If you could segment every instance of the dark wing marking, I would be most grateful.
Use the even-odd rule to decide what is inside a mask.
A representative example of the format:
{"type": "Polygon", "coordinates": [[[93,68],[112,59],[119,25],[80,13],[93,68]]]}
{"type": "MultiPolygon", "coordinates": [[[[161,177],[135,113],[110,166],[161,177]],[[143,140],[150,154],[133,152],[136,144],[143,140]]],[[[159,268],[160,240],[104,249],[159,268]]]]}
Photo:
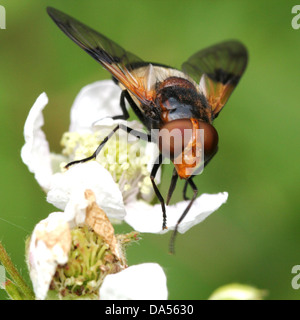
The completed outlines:
{"type": "Polygon", "coordinates": [[[193,78],[196,82],[200,83],[200,88],[205,96],[212,109],[213,115],[215,119],[227,101],[232,92],[238,83],[247,66],[248,56],[247,50],[243,44],[237,41],[227,41],[207,48],[198,52],[189,58],[182,66],[182,70],[193,78]]]}
{"type": "Polygon", "coordinates": [[[134,76],[133,70],[133,66],[143,62],[142,60],[133,54],[125,50],[117,44],[100,33],[92,29],[79,21],[64,13],[54,8],[48,7],[47,12],[61,30],[72,40],[85,51],[102,65],[106,69],[133,94],[145,105],[149,105],[150,101],[147,96],[146,90],[142,81],[134,76]]]}

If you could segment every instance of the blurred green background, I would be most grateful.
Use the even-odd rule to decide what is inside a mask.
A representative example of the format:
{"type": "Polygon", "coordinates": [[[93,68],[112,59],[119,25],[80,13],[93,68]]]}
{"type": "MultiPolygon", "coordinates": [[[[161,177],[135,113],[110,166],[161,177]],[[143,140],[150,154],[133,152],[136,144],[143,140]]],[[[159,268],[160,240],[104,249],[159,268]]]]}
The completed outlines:
{"type": "MultiPolygon", "coordinates": [[[[81,87],[96,80],[110,78],[109,74],[85,53],[73,44],[51,21],[45,10],[48,5],[58,8],[95,28],[145,60],[163,63],[177,67],[192,54],[202,48],[227,39],[238,39],[246,45],[251,57],[246,73],[215,124],[220,136],[219,152],[201,176],[195,181],[201,192],[215,193],[226,190],[229,194],[228,202],[204,222],[177,238],[175,257],[168,254],[169,233],[162,236],[143,234],[141,242],[128,248],[129,265],[152,261],[160,263],[167,274],[170,299],[206,299],[219,286],[233,282],[249,284],[268,291],[267,299],[299,299],[300,292],[291,288],[292,267],[300,262],[299,167],[299,153],[300,31],[291,27],[293,1],[263,1],[259,0],[241,1],[208,0],[136,1],[33,0],[29,1],[2,0],[0,4],[6,8],[6,30],[0,30],[0,72],[1,142],[2,150],[0,159],[1,183],[0,239],[24,276],[28,278],[24,257],[24,240],[31,232],[35,224],[56,209],[46,202],[44,194],[20,158],[20,151],[24,142],[23,127],[29,110],[40,93],[46,91],[50,101],[45,111],[45,129],[52,151],[60,152],[59,142],[63,132],[68,128],[70,106],[81,87]]],[[[164,169],[162,191],[168,186],[172,167],[164,169]]],[[[124,223],[117,228],[118,232],[131,231],[124,223]]],[[[174,200],[181,199],[181,185],[177,188],[174,200]]],[[[0,289],[0,299],[6,299],[4,291],[0,289]]]]}

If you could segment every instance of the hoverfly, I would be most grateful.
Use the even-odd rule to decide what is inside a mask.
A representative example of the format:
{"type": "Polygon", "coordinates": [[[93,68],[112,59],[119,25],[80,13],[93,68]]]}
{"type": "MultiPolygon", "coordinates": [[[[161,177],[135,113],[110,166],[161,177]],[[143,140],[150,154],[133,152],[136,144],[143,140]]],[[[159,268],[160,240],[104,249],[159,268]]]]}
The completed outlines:
{"type": "Polygon", "coordinates": [[[183,190],[183,198],[188,201],[187,192],[188,185],[193,189],[193,195],[177,223],[170,242],[170,251],[174,252],[174,241],[179,225],[187,214],[197,196],[198,190],[193,179],[200,167],[204,168],[216,153],[218,148],[218,134],[212,123],[221,111],[245,70],[248,58],[247,50],[244,45],[237,41],[229,41],[220,43],[200,51],[191,56],[182,66],[182,71],[162,64],[145,62],[103,35],[75,19],[53,8],[47,8],[48,13],[57,25],[66,35],[110,72],[114,80],[121,88],[120,105],[123,114],[113,118],[127,120],[129,116],[125,103],[127,101],[139,119],[147,129],[148,133],[139,132],[121,124],[117,125],[112,131],[101,143],[96,150],[90,157],[77,161],[70,162],[66,167],[95,158],[108,140],[119,128],[146,141],[151,141],[150,131],[155,129],[159,132],[155,139],[160,151],[159,156],[152,169],[150,176],[155,193],[161,204],[163,217],[162,229],[167,229],[165,204],[169,203],[179,177],[186,180],[183,190]],[[166,156],[175,164],[166,203],[154,180],[158,170],[166,156]],[[175,129],[180,130],[182,138],[180,142],[166,138],[163,132],[171,133],[175,129]],[[204,142],[199,144],[195,134],[198,129],[204,129],[204,142]],[[196,156],[196,161],[188,161],[197,154],[197,148],[203,148],[204,159],[197,159],[201,156],[196,156]],[[185,150],[179,153],[175,150],[185,150]],[[177,161],[179,157],[181,161],[177,161]]]}

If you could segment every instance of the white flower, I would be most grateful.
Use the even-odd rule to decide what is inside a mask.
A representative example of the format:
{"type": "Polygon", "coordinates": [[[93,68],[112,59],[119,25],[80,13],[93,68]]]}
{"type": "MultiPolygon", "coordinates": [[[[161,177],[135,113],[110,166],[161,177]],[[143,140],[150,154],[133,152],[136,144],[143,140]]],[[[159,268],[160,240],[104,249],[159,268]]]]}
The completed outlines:
{"type": "Polygon", "coordinates": [[[82,88],[75,100],[71,109],[71,121],[69,129],[70,132],[81,132],[83,131],[90,132],[95,123],[99,120],[112,117],[113,116],[121,115],[120,100],[121,89],[110,80],[105,80],[103,81],[97,81],[82,88]]]}
{"type": "Polygon", "coordinates": [[[168,293],[165,274],[162,268],[157,263],[146,263],[138,265],[132,266],[116,274],[107,275],[100,289],[99,294],[101,300],[166,300],[168,296],[168,293]]]}
{"type": "MultiPolygon", "coordinates": [[[[145,201],[151,199],[154,194],[149,176],[153,162],[157,155],[157,146],[153,143],[145,143],[119,130],[118,139],[110,139],[94,161],[74,165],[67,170],[62,170],[68,162],[85,158],[93,154],[99,144],[118,123],[128,124],[122,120],[114,120],[110,117],[121,114],[119,103],[121,90],[111,81],[100,81],[84,87],[77,96],[71,110],[71,118],[70,131],[64,135],[62,141],[64,148],[61,155],[52,154],[42,128],[44,122],[42,112],[49,100],[43,92],[36,101],[29,114],[24,127],[25,144],[21,152],[22,159],[47,194],[47,200],[64,212],[55,212],[36,226],[30,241],[28,260],[35,293],[38,299],[44,299],[58,266],[68,262],[73,229],[87,224],[104,237],[114,257],[120,264],[116,274],[106,276],[100,294],[100,299],[167,299],[166,279],[163,270],[157,264],[144,264],[119,271],[127,266],[122,252],[118,246],[110,225],[99,212],[103,212],[112,220],[124,220],[135,229],[141,232],[163,233],[162,229],[162,213],[160,203],[152,206],[145,201]],[[93,210],[89,209],[91,204],[86,195],[90,191],[95,197],[93,210]]],[[[188,214],[179,226],[178,231],[182,233],[201,221],[226,202],[228,194],[226,192],[212,195],[204,194],[196,199],[188,214]]],[[[179,218],[190,201],[182,201],[174,205],[167,206],[167,222],[168,230],[174,229],[179,218]]],[[[128,126],[141,131],[143,127],[138,121],[131,121],[128,126]]],[[[93,288],[104,279],[89,282],[88,288],[93,288]]],[[[77,285],[79,280],[67,280],[69,285],[77,285]]],[[[159,171],[156,178],[157,185],[161,180],[159,171]]]]}
{"type": "Polygon", "coordinates": [[[27,118],[24,128],[24,132],[25,144],[21,151],[21,156],[23,161],[28,167],[31,172],[35,174],[35,178],[43,189],[49,190],[49,185],[51,177],[53,173],[51,165],[51,160],[49,146],[44,133],[41,129],[44,123],[42,111],[47,104],[48,103],[48,99],[45,93],[42,93],[38,98],[31,109],[27,118]]]}
{"type": "Polygon", "coordinates": [[[97,201],[100,207],[105,211],[109,218],[123,220],[126,213],[121,192],[119,188],[108,171],[98,163],[95,161],[75,165],[65,172],[56,174],[52,177],[50,190],[47,195],[47,201],[51,203],[61,210],[64,210],[71,199],[78,199],[88,189],[93,190],[96,196],[97,201]]]}
{"type": "MultiPolygon", "coordinates": [[[[122,114],[119,104],[121,89],[111,81],[100,81],[84,87],[76,98],[71,110],[71,117],[70,132],[64,135],[63,140],[64,146],[63,155],[56,155],[51,153],[44,133],[41,128],[43,124],[42,111],[48,101],[46,94],[42,93],[33,106],[26,121],[24,130],[25,142],[21,154],[23,161],[34,174],[39,184],[47,193],[47,200],[58,208],[64,210],[72,198],[76,198],[87,189],[91,189],[95,194],[98,205],[105,210],[110,219],[124,220],[138,231],[160,233],[168,231],[162,231],[162,213],[160,204],[152,206],[142,200],[150,200],[153,196],[152,184],[149,177],[153,161],[156,156],[157,148],[155,144],[139,141],[119,130],[119,140],[110,139],[95,161],[75,165],[65,172],[61,172],[60,167],[71,161],[84,158],[91,155],[106,135],[119,123],[126,123],[122,120],[113,120],[110,116],[122,114]],[[136,157],[137,147],[139,152],[136,157]],[[111,159],[117,160],[113,163],[111,159]]],[[[226,192],[218,194],[203,195],[196,199],[190,211],[180,225],[178,231],[183,232],[200,222],[226,202],[228,195],[226,192]]],[[[189,203],[188,201],[183,201],[173,205],[167,206],[167,224],[168,230],[174,229],[177,221],[189,203]]],[[[142,125],[135,120],[127,124],[134,129],[142,130],[142,125]]],[[[156,183],[160,182],[160,173],[158,173],[156,183]]]]}
{"type": "Polygon", "coordinates": [[[65,212],[54,212],[37,224],[31,237],[28,249],[28,264],[35,294],[37,299],[46,299],[51,282],[60,297],[66,295],[72,297],[74,291],[79,287],[83,298],[87,297],[105,299],[167,299],[166,277],[161,267],[157,264],[151,263],[128,267],[119,242],[114,234],[113,228],[104,211],[97,206],[93,191],[87,190],[83,198],[79,195],[68,202],[65,212]],[[93,231],[81,232],[83,226],[89,226],[93,231]],[[63,268],[68,263],[65,273],[57,267],[63,268]],[[59,274],[59,279],[54,278],[55,274],[59,274]],[[77,247],[80,254],[76,253],[77,247]],[[115,274],[112,278],[110,273],[115,274]],[[76,229],[76,233],[71,232],[76,229]],[[91,272],[93,277],[91,280],[91,272]]]}
{"type": "MultiPolygon", "coordinates": [[[[45,219],[39,222],[35,227],[31,237],[28,252],[28,264],[35,294],[37,299],[45,299],[51,282],[58,266],[64,266],[69,260],[72,241],[74,242],[72,231],[79,227],[87,226],[93,230],[105,243],[98,246],[90,256],[88,251],[83,260],[88,262],[88,268],[92,269],[92,257],[97,258],[96,254],[100,251],[103,246],[111,252],[115,257],[114,259],[118,266],[119,270],[126,267],[125,259],[114,234],[114,230],[104,211],[96,205],[95,195],[92,191],[88,190],[83,194],[79,194],[71,199],[68,203],[64,212],[56,212],[52,213],[45,219]]],[[[85,244],[91,236],[83,240],[79,241],[80,252],[84,254],[85,244]]],[[[80,262],[78,258],[78,270],[85,269],[84,262],[80,262]]],[[[70,277],[66,281],[70,287],[70,282],[75,277],[70,277]]],[[[87,243],[89,248],[96,242],[93,238],[91,244],[87,243]]],[[[93,285],[98,287],[101,279],[97,283],[94,279],[93,285]]],[[[96,270],[100,270],[103,263],[100,265],[96,265],[96,270]]],[[[109,262],[113,262],[112,257],[109,262]]],[[[83,270],[81,276],[84,277],[83,270]]],[[[95,263],[100,262],[96,259],[95,263]]]]}
{"type": "Polygon", "coordinates": [[[54,212],[48,216],[48,217],[37,224],[32,234],[30,241],[28,252],[28,264],[34,291],[37,299],[45,299],[51,282],[58,265],[62,265],[67,263],[71,242],[71,237],[69,225],[65,220],[61,212],[54,212]]]}
{"type": "MultiPolygon", "coordinates": [[[[162,230],[162,216],[161,205],[159,204],[152,206],[143,201],[139,201],[135,203],[129,203],[126,207],[126,212],[125,221],[137,231],[148,233],[164,233],[170,230],[174,230],[177,222],[181,215],[184,211],[189,201],[182,201],[167,207],[167,222],[168,230],[162,230]]],[[[179,224],[178,232],[184,233],[193,226],[201,222],[213,212],[217,210],[221,205],[227,201],[228,195],[226,192],[216,194],[203,194],[195,200],[185,219],[179,224]]]]}

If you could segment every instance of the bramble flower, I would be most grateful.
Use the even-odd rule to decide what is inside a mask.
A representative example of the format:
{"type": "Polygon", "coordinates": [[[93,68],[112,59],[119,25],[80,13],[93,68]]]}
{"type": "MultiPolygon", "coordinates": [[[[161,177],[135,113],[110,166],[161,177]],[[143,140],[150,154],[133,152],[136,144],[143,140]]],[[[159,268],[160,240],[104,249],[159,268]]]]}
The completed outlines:
{"type": "MultiPolygon", "coordinates": [[[[189,201],[182,201],[167,207],[168,220],[167,220],[168,230],[162,230],[161,225],[161,205],[159,204],[152,206],[143,201],[138,201],[138,202],[126,205],[126,210],[125,221],[137,231],[147,233],[164,233],[170,230],[174,230],[177,222],[187,205],[189,201]]],[[[217,210],[226,201],[229,195],[225,192],[217,194],[203,194],[196,199],[188,214],[178,227],[178,232],[184,233],[197,224],[201,222],[213,212],[217,210]]]]}
{"type": "MultiPolygon", "coordinates": [[[[125,245],[136,239],[136,232],[125,235],[114,235],[112,225],[107,216],[113,221],[123,220],[126,213],[124,205],[138,197],[148,199],[153,195],[152,187],[149,178],[148,163],[151,159],[153,145],[149,144],[137,147],[136,139],[128,142],[125,135],[119,135],[116,148],[116,141],[109,141],[103,150],[104,156],[100,154],[101,164],[96,160],[72,166],[67,170],[63,169],[64,165],[72,160],[89,156],[96,148],[117,121],[108,118],[103,103],[112,111],[116,105],[114,98],[119,95],[119,88],[109,82],[105,81],[85,87],[78,96],[72,109],[71,116],[72,120],[70,129],[75,131],[66,133],[61,141],[64,146],[63,154],[57,155],[50,152],[48,143],[42,130],[43,122],[42,110],[48,102],[46,94],[41,94],[30,111],[24,128],[25,144],[21,151],[22,158],[40,185],[47,194],[47,200],[64,212],[54,212],[37,224],[30,239],[27,252],[27,259],[36,299],[55,298],[88,298],[92,299],[99,298],[99,289],[107,275],[117,273],[126,268],[130,271],[117,276],[119,284],[126,283],[132,267],[128,267],[123,249],[125,245]],[[89,120],[81,114],[83,108],[91,107],[89,115],[94,115],[89,120]],[[109,162],[114,150],[116,163],[109,162]],[[100,119],[97,124],[93,123],[95,119],[100,119]],[[132,156],[127,162],[126,155],[132,156]],[[111,99],[106,101],[105,94],[111,99]],[[111,93],[117,90],[118,95],[111,93]],[[101,95],[100,106],[98,96],[101,95]],[[135,157],[138,151],[140,157],[135,157]]],[[[137,267],[140,275],[146,279],[152,278],[152,300],[158,296],[167,299],[166,277],[161,267],[156,264],[144,264],[137,267]]],[[[120,286],[119,294],[132,300],[134,292],[125,292],[124,287],[120,286]]],[[[101,293],[102,299],[110,299],[108,282],[106,281],[104,293],[101,293]]],[[[130,123],[131,127],[142,129],[137,121],[130,123]]],[[[113,283],[113,291],[118,290],[113,283]]],[[[145,287],[148,296],[150,291],[145,287]]]]}
{"type": "MultiPolygon", "coordinates": [[[[47,201],[62,211],[53,213],[36,225],[28,246],[27,259],[35,294],[38,299],[53,298],[75,298],[126,299],[167,299],[166,275],[158,264],[145,264],[128,268],[123,246],[135,239],[136,231],[128,235],[115,235],[111,222],[125,221],[137,231],[143,232],[162,233],[162,214],[160,204],[151,205],[147,202],[155,196],[149,176],[158,151],[155,143],[146,143],[120,130],[109,139],[95,160],[73,165],[66,170],[65,165],[71,161],[84,159],[92,155],[99,145],[118,123],[123,123],[136,130],[143,130],[142,125],[136,121],[115,120],[110,117],[121,114],[119,105],[120,89],[111,81],[99,81],[83,88],[76,98],[71,110],[71,122],[69,131],[64,134],[61,142],[63,147],[62,154],[54,154],[50,152],[49,146],[42,128],[44,122],[42,112],[48,102],[46,94],[42,93],[35,102],[27,118],[24,129],[25,143],[21,152],[22,159],[47,195],[47,201]]],[[[228,196],[225,192],[213,195],[204,194],[197,198],[188,215],[179,226],[178,231],[184,233],[195,224],[199,223],[226,202],[228,196]]],[[[172,230],[189,202],[183,201],[167,207],[168,230],[172,230]]],[[[160,171],[155,182],[160,183],[160,171]]]]}
{"type": "Polygon", "coordinates": [[[151,279],[151,286],[139,287],[140,300],[143,296],[143,289],[145,297],[152,299],[160,298],[167,299],[166,277],[161,267],[156,264],[147,264],[128,267],[123,249],[129,242],[137,240],[137,233],[133,232],[126,235],[115,235],[113,227],[105,213],[96,203],[94,193],[90,190],[86,190],[84,197],[73,199],[68,203],[65,212],[54,212],[36,225],[29,242],[27,254],[27,259],[36,299],[64,299],[112,299],[123,298],[131,299],[138,298],[134,290],[135,284],[131,277],[132,272],[140,276],[135,279],[142,283],[140,278],[151,279]],[[126,273],[121,271],[126,269],[126,273]]]}
{"type": "Polygon", "coordinates": [[[143,263],[143,264],[132,266],[118,273],[108,275],[104,280],[99,292],[100,299],[107,300],[163,300],[167,299],[168,294],[165,274],[160,266],[155,263],[143,263]]]}

